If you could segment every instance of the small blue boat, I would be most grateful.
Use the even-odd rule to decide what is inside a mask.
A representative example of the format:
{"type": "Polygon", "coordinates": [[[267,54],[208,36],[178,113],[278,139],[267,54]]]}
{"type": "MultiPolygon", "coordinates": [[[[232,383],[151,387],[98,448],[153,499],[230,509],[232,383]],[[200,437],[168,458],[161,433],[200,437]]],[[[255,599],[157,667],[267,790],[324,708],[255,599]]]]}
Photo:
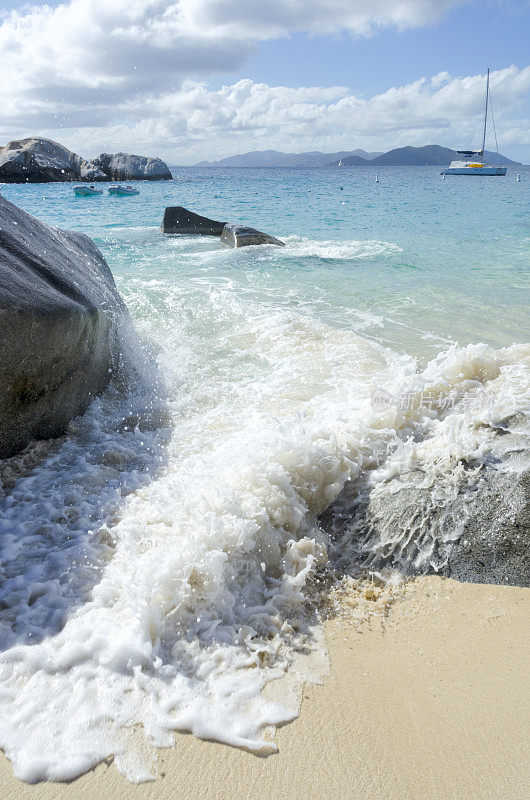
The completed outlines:
{"type": "Polygon", "coordinates": [[[139,190],[132,187],[118,185],[109,187],[108,194],[114,196],[123,197],[132,196],[140,194],[139,190]]]}
{"type": "Polygon", "coordinates": [[[87,197],[99,195],[103,195],[103,189],[97,189],[93,186],[78,186],[73,189],[75,195],[79,197],[87,197]]]}

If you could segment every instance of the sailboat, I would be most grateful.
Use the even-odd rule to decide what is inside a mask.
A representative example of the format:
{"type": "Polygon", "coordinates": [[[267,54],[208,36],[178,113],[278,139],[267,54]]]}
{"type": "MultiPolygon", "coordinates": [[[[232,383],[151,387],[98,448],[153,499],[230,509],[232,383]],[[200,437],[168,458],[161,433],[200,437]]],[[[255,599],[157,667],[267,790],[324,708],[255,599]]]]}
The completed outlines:
{"type": "Polygon", "coordinates": [[[505,176],[507,171],[507,166],[497,166],[487,165],[484,161],[484,155],[488,115],[488,104],[491,104],[490,97],[490,70],[489,67],[487,71],[486,95],[482,142],[482,146],[480,150],[461,150],[457,151],[458,155],[462,156],[462,159],[451,162],[450,166],[441,171],[441,175],[476,175],[499,176],[505,176]]]}

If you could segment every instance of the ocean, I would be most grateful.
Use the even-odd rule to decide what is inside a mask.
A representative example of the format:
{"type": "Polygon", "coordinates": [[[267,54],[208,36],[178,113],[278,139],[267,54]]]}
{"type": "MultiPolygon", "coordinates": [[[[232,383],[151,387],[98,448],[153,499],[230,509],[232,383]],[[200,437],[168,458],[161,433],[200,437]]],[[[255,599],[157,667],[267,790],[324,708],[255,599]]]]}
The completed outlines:
{"type": "MultiPolygon", "coordinates": [[[[74,198],[71,184],[2,185],[3,196],[51,225],[87,233],[105,254],[138,333],[123,345],[128,364],[61,439],[38,443],[0,465],[0,743],[22,780],[71,779],[111,756],[130,781],[148,780],[151,768],[138,756],[137,728],[150,746],[170,746],[177,730],[266,754],[275,751],[273,729],[297,714],[292,707],[266,698],[261,688],[296,667],[300,652],[322,649],[318,610],[333,582],[328,555],[341,549],[320,521],[321,514],[360,476],[379,483],[403,470],[420,469],[434,485],[457,475],[462,463],[486,454],[492,427],[529,409],[530,168],[512,168],[506,178],[441,177],[437,167],[406,168],[375,169],[175,169],[173,182],[139,183],[140,196],[74,198]],[[214,238],[172,237],[160,233],[163,210],[177,204],[212,218],[251,225],[282,239],[287,246],[226,250],[214,238]]],[[[447,542],[431,542],[415,552],[415,570],[437,569],[456,531],[447,531],[447,542]]],[[[394,552],[389,580],[408,568],[394,552]]]]}

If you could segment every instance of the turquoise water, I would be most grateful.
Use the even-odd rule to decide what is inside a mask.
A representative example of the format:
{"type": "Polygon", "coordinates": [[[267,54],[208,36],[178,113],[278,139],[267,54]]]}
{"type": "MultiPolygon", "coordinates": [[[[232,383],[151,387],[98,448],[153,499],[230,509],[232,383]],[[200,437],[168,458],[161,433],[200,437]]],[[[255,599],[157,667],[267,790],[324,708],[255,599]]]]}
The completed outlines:
{"type": "MultiPolygon", "coordinates": [[[[316,614],[333,552],[348,566],[349,547],[322,527],[319,515],[358,479],[383,492],[388,477],[414,475],[432,490],[433,504],[450,502],[465,478],[466,465],[486,464],[497,425],[528,412],[530,357],[528,342],[529,244],[529,170],[503,178],[442,180],[436,168],[383,169],[363,170],[178,170],[172,183],[138,184],[141,194],[130,198],[74,198],[71,185],[1,186],[3,195],[49,224],[88,233],[104,252],[135,323],[137,336],[123,344],[146,368],[143,383],[124,373],[59,440],[31,445],[24,453],[0,463],[0,743],[21,779],[71,779],[109,757],[131,781],[147,780],[152,770],[140,757],[133,730],[151,746],[172,746],[175,732],[186,731],[265,755],[274,751],[273,727],[295,717],[296,707],[274,704],[261,694],[262,686],[288,672],[305,681],[299,655],[324,648],[316,614]],[[166,205],[183,205],[201,214],[261,228],[285,240],[286,246],[228,250],[212,237],[163,237],[159,228],[166,205]]],[[[402,554],[414,534],[416,570],[440,569],[463,528],[431,525],[416,514],[410,530],[386,531],[387,541],[372,544],[402,554]]],[[[409,567],[396,556],[395,568],[409,567]]]]}
{"type": "Polygon", "coordinates": [[[528,338],[528,302],[530,254],[530,168],[520,170],[521,182],[516,182],[514,169],[503,179],[440,178],[438,168],[385,168],[375,183],[376,172],[369,169],[210,170],[186,168],[176,169],[173,183],[137,184],[142,194],[131,199],[75,198],[70,185],[3,186],[3,195],[52,225],[84,231],[97,241],[119,280],[146,276],[170,278],[177,282],[194,274],[218,280],[226,278],[262,299],[287,304],[415,353],[431,355],[445,342],[454,341],[464,344],[480,340],[499,347],[528,338]],[[246,223],[289,240],[290,250],[275,257],[252,253],[220,252],[216,241],[188,242],[179,246],[158,234],[164,207],[179,204],[216,219],[246,223]]]}

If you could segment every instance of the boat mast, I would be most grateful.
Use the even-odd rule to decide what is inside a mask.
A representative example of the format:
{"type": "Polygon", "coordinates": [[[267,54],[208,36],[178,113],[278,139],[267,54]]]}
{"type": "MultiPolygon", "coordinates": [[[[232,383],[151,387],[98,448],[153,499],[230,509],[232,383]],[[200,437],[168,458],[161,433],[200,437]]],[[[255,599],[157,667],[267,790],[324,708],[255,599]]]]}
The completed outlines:
{"type": "Polygon", "coordinates": [[[482,142],[482,148],[480,154],[483,158],[484,154],[486,136],[487,116],[489,96],[489,88],[490,70],[488,67],[487,72],[486,100],[485,106],[484,119],[483,139],[482,142]]]}

